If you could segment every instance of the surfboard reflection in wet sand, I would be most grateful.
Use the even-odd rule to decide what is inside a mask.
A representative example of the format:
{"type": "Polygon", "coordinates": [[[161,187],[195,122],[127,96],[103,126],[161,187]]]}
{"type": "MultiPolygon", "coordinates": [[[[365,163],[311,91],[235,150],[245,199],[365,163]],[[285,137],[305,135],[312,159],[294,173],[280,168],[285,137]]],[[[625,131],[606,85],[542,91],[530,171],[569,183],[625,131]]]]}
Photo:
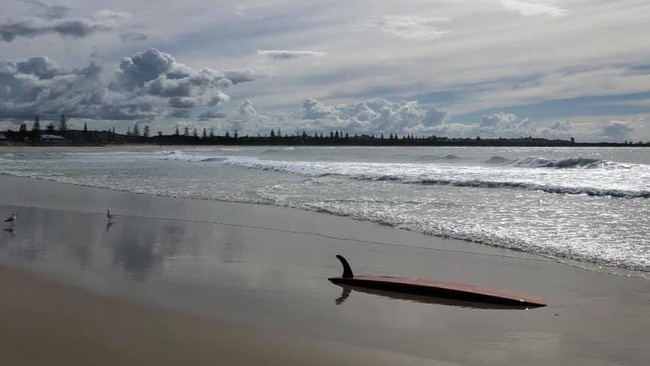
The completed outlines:
{"type": "Polygon", "coordinates": [[[436,305],[451,306],[474,309],[517,310],[526,310],[531,309],[531,306],[508,305],[498,304],[484,303],[472,301],[464,301],[428,296],[416,295],[405,293],[396,292],[371,289],[355,286],[339,285],[342,289],[342,293],[335,301],[336,305],[341,305],[355,292],[373,295],[386,298],[401,300],[412,302],[436,305]]]}
{"type": "Polygon", "coordinates": [[[343,266],[343,275],[339,277],[334,277],[327,279],[331,282],[344,288],[343,294],[336,301],[337,305],[341,303],[349,296],[352,289],[362,292],[393,298],[428,303],[488,309],[526,309],[546,306],[544,300],[540,298],[512,292],[472,285],[408,278],[388,276],[369,275],[355,276],[352,271],[350,265],[344,257],[337,255],[343,266]]]}

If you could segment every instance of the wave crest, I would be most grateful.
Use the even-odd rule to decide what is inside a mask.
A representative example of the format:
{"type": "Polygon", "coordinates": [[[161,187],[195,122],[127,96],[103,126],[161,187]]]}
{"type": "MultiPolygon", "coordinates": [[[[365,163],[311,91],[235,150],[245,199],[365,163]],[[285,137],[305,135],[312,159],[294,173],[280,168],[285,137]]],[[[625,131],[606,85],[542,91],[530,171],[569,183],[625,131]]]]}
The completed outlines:
{"type": "Polygon", "coordinates": [[[587,169],[607,167],[624,167],[620,164],[599,159],[587,158],[577,158],[555,159],[548,159],[540,157],[526,157],[515,161],[513,165],[517,167],[546,168],[556,168],[560,169],[565,168],[580,168],[587,169]]]}

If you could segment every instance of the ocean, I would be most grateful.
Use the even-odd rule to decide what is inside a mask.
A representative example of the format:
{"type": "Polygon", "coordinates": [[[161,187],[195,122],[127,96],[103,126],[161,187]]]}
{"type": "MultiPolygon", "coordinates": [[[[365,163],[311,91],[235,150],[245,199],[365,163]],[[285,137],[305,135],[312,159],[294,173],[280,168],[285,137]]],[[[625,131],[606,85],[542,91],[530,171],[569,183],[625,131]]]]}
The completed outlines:
{"type": "Polygon", "coordinates": [[[158,148],[122,147],[118,148],[71,148],[7,149],[0,151],[0,174],[146,194],[206,200],[241,202],[297,208],[348,217],[439,237],[452,238],[541,255],[571,265],[590,269],[645,276],[650,270],[650,148],[443,147],[162,147],[158,148]]]}

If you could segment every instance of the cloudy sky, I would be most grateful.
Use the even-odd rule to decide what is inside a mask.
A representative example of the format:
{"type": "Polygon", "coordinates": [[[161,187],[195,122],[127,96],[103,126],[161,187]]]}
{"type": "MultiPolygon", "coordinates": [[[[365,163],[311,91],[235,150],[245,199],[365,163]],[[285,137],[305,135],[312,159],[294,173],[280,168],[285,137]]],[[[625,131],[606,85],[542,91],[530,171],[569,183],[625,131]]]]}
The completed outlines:
{"type": "Polygon", "coordinates": [[[122,132],[136,123],[170,134],[176,126],[258,135],[280,127],[283,133],[344,131],[352,134],[389,133],[459,137],[521,137],[574,138],[584,141],[650,141],[650,21],[650,3],[646,0],[354,0],[183,1],[83,0],[0,0],[0,129],[13,128],[37,114],[44,120],[56,120],[64,113],[75,128],[87,121],[89,128],[104,129],[114,126],[122,132]]]}

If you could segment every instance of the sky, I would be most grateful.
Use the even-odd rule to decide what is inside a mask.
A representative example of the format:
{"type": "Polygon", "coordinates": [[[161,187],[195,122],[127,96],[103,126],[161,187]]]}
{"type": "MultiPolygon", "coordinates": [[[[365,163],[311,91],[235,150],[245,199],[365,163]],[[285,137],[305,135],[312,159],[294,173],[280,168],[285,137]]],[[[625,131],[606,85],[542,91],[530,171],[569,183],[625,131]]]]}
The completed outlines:
{"type": "Polygon", "coordinates": [[[650,140],[650,26],[650,2],[646,0],[356,0],[178,1],[86,0],[0,0],[0,130],[15,129],[23,122],[30,127],[35,115],[47,123],[65,115],[72,128],[106,129],[114,127],[121,133],[137,124],[169,135],[177,128],[214,129],[217,134],[237,131],[239,135],[265,135],[280,128],[283,134],[344,132],[351,134],[368,134],[494,138],[499,137],[535,137],[617,142],[650,140]]]}

